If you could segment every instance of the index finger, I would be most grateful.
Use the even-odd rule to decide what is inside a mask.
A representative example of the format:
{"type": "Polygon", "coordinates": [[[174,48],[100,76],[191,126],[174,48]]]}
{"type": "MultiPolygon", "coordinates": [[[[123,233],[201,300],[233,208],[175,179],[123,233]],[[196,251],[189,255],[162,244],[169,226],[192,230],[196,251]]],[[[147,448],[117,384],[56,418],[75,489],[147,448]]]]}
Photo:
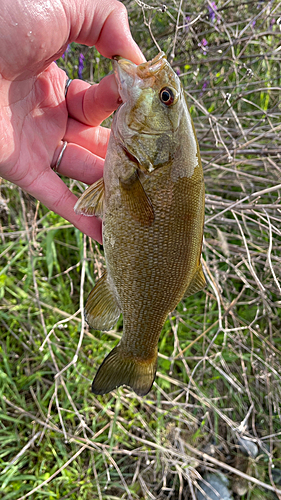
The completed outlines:
{"type": "Polygon", "coordinates": [[[93,127],[101,124],[120,105],[120,98],[116,81],[114,75],[107,75],[97,84],[91,85],[84,81],[76,79],[72,81],[71,85],[69,86],[66,98],[67,107],[69,115],[80,122],[93,127]]]}

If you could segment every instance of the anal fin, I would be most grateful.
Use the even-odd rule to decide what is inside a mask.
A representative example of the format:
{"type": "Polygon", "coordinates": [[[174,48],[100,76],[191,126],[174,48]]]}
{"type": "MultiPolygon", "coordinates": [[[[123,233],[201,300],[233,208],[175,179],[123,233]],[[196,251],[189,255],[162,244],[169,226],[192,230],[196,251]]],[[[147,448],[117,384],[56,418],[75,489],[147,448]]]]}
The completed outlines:
{"type": "Polygon", "coordinates": [[[118,320],[121,311],[107,279],[107,272],[105,272],[101,278],[97,282],[90,294],[85,305],[85,318],[88,324],[93,328],[97,330],[110,330],[118,320]]]}
{"type": "Polygon", "coordinates": [[[139,177],[137,170],[136,169],[129,178],[125,179],[120,179],[120,184],[121,198],[123,203],[127,208],[130,214],[133,218],[139,222],[144,225],[149,225],[153,222],[154,218],[154,213],[152,204],[144,189],[139,177]]]}
{"type": "Polygon", "coordinates": [[[184,294],[184,298],[194,294],[206,287],[206,281],[203,272],[202,266],[201,262],[197,269],[195,274],[192,279],[184,294]]]}
{"type": "Polygon", "coordinates": [[[157,350],[154,356],[148,360],[141,360],[133,356],[129,356],[123,353],[121,344],[118,344],[108,355],[100,366],[92,384],[92,392],[95,394],[105,394],[113,390],[122,385],[130,386],[138,395],[143,396],[149,392],[154,382],[157,366],[157,350]]]}
{"type": "Polygon", "coordinates": [[[89,216],[93,216],[102,217],[103,215],[104,190],[104,182],[103,177],[96,182],[87,188],[74,206],[74,210],[77,214],[81,214],[89,216]]]}

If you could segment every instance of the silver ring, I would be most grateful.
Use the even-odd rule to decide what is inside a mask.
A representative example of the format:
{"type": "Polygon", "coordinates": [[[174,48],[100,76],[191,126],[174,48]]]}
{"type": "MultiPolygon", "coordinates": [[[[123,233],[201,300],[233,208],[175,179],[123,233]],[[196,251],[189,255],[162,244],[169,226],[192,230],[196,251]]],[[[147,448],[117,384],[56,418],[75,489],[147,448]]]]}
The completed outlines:
{"type": "Polygon", "coordinates": [[[58,157],[55,165],[53,166],[55,167],[51,167],[54,172],[57,173],[58,171],[58,169],[62,160],[62,158],[68,143],[66,142],[68,141],[64,141],[63,144],[61,151],[58,157]]]}
{"type": "Polygon", "coordinates": [[[68,78],[65,84],[65,94],[64,92],[65,97],[65,99],[70,85],[72,81],[72,79],[70,78],[68,78]]]}

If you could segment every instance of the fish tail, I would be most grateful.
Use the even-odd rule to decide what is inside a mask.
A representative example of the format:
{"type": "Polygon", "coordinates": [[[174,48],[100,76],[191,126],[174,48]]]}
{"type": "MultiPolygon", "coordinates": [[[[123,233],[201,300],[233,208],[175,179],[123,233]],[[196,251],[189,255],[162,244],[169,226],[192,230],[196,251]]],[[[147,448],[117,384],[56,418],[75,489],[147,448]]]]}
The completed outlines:
{"type": "Polygon", "coordinates": [[[135,357],[126,355],[122,352],[122,347],[119,343],[107,356],[99,368],[92,384],[92,393],[101,395],[111,391],[122,385],[126,385],[132,388],[138,395],[143,396],[149,392],[153,384],[155,378],[157,366],[157,350],[152,359],[146,360],[141,360],[135,357]]]}

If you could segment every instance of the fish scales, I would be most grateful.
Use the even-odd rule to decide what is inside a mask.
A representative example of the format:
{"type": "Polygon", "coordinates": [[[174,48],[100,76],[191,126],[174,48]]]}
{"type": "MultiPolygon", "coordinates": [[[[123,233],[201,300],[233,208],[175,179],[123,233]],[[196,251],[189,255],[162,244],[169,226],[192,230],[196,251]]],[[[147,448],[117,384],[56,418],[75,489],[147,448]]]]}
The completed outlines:
{"type": "MultiPolygon", "coordinates": [[[[107,244],[107,233],[111,234],[116,222],[116,218],[113,207],[111,209],[112,217],[107,218],[104,228],[104,238],[107,265],[114,282],[118,283],[118,290],[120,301],[124,306],[123,318],[125,322],[128,315],[128,329],[150,327],[148,323],[144,325],[135,322],[135,315],[143,308],[148,315],[150,309],[153,316],[166,316],[177,305],[189,283],[193,267],[199,259],[200,253],[197,242],[199,229],[193,224],[194,214],[201,210],[200,201],[193,200],[192,210],[183,202],[176,205],[171,196],[171,203],[167,204],[167,199],[164,195],[162,200],[157,200],[157,184],[155,183],[152,191],[144,182],[145,189],[153,204],[155,216],[154,224],[147,228],[140,228],[138,223],[123,210],[116,207],[119,219],[119,224],[125,228],[114,245],[107,244]],[[169,294],[169,301],[162,300],[169,294]],[[152,299],[154,308],[149,307],[152,299]],[[131,234],[135,235],[132,239],[127,236],[131,234]],[[190,239],[193,230],[195,237],[190,239]],[[130,328],[130,321],[133,323],[130,328]]],[[[174,186],[174,195],[177,199],[179,189],[182,196],[188,196],[188,190],[190,182],[181,182],[174,186]]],[[[168,169],[167,176],[167,193],[171,192],[170,181],[169,183],[170,173],[168,169]]],[[[205,193],[201,184],[201,196],[205,193]]],[[[160,181],[163,192],[163,177],[160,181]]]]}
{"type": "MultiPolygon", "coordinates": [[[[157,364],[157,345],[162,328],[167,316],[177,305],[184,295],[192,294],[204,287],[205,283],[200,260],[204,219],[204,182],[199,150],[194,129],[179,80],[161,52],[153,61],[144,64],[144,83],[137,81],[138,67],[127,61],[120,59],[117,63],[117,76],[123,101],[128,104],[126,112],[121,111],[124,105],[117,111],[113,122],[104,171],[104,181],[101,185],[103,204],[103,237],[106,265],[106,273],[90,294],[86,307],[86,318],[90,325],[97,329],[109,329],[117,320],[121,311],[123,315],[123,334],[120,342],[104,360],[97,373],[91,389],[97,394],[102,394],[124,384],[133,388],[137,394],[144,395],[150,390],[154,380],[157,364]],[[152,109],[154,115],[160,108],[161,121],[151,124],[141,107],[147,112],[152,109]],[[129,85],[133,77],[143,89],[135,98],[130,95],[135,89],[129,85]],[[168,107],[165,101],[161,102],[161,92],[167,100],[171,94],[178,99],[168,107]],[[154,89],[151,94],[147,79],[154,89]],[[128,71],[128,83],[124,83],[128,71]]],[[[99,212],[96,186],[92,185],[83,195],[75,207],[79,213],[99,212]]]]}

